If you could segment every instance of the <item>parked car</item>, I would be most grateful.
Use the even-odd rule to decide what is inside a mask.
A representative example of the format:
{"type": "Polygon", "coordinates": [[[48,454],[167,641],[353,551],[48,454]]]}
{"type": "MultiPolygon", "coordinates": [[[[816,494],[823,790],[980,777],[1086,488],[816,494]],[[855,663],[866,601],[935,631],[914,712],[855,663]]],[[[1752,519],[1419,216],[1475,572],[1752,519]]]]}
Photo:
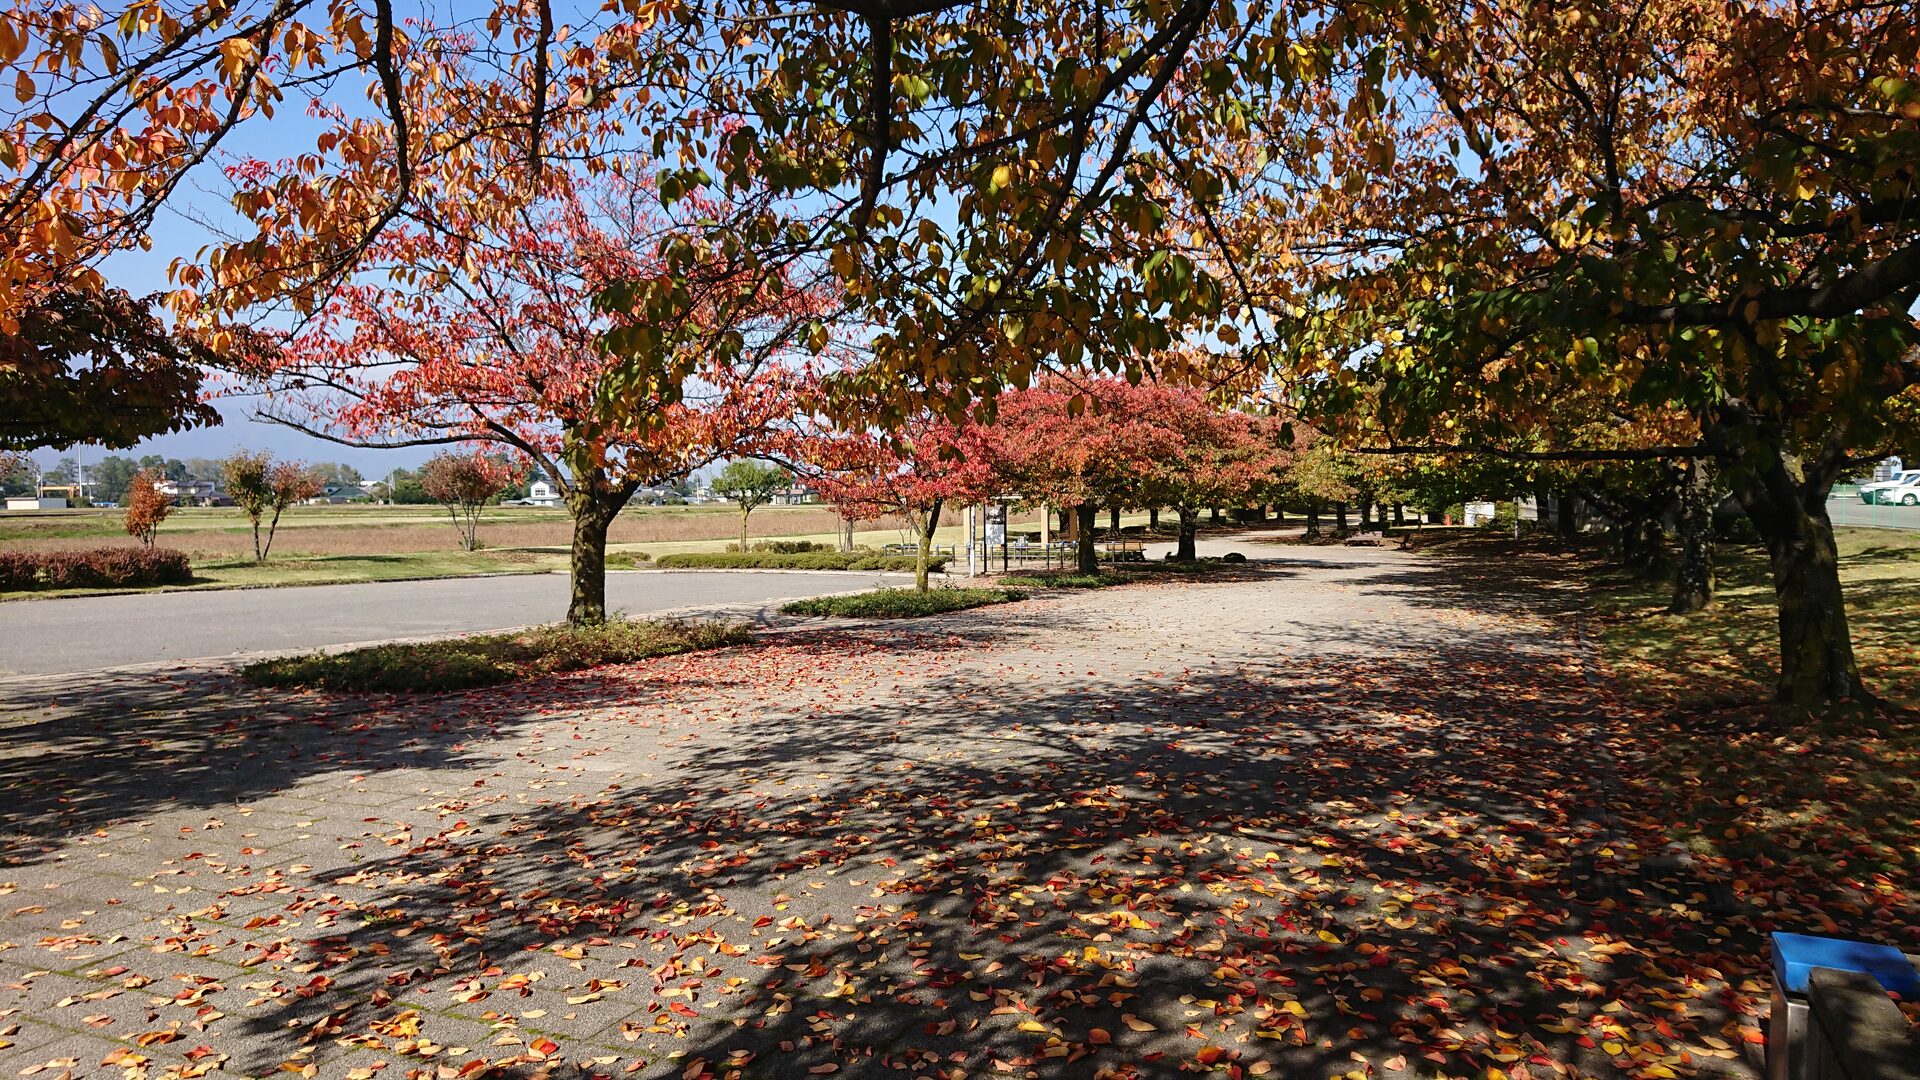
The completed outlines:
{"type": "Polygon", "coordinates": [[[1880,501],[1879,494],[1883,491],[1905,487],[1920,482],[1920,469],[1898,471],[1891,479],[1861,485],[1857,492],[1863,502],[1870,505],[1880,501]]]}
{"type": "Polygon", "coordinates": [[[1882,488],[1874,493],[1876,502],[1883,505],[1898,505],[1911,506],[1920,505],[1920,475],[1915,475],[1915,478],[1901,485],[1882,488]]]}

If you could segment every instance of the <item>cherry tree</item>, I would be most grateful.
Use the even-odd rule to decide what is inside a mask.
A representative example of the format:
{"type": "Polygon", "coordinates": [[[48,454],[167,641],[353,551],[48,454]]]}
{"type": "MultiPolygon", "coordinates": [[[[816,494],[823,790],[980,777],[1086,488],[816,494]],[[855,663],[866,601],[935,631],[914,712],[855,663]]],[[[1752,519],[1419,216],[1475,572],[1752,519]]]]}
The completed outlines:
{"type": "Polygon", "coordinates": [[[1030,388],[1001,396],[991,434],[992,457],[1008,488],[1028,501],[1076,507],[1079,540],[1077,562],[1080,573],[1098,573],[1098,559],[1093,537],[1097,510],[1102,506],[1145,506],[1155,499],[1150,481],[1158,463],[1180,448],[1178,434],[1139,407],[1132,385],[1113,378],[1073,384],[1064,379],[1050,379],[1030,388]]]}
{"type": "Polygon", "coordinates": [[[969,504],[998,494],[999,481],[992,464],[992,452],[986,431],[970,420],[955,421],[921,413],[892,433],[860,432],[817,439],[811,445],[811,455],[822,471],[816,485],[848,520],[868,520],[895,513],[906,517],[916,537],[916,590],[927,592],[932,542],[944,507],[954,503],[969,504]]]}
{"type": "Polygon", "coordinates": [[[156,470],[143,469],[135,474],[129,484],[125,497],[124,526],[128,534],[139,540],[144,548],[154,547],[158,528],[169,514],[173,504],[172,497],[160,490],[159,486],[166,477],[156,470]]]}
{"type": "Polygon", "coordinates": [[[1198,516],[1201,508],[1248,503],[1270,486],[1292,458],[1278,431],[1279,422],[1217,407],[1197,389],[1146,383],[1116,392],[1126,408],[1172,434],[1170,451],[1157,457],[1145,478],[1150,503],[1171,505],[1178,515],[1179,529],[1176,560],[1194,561],[1198,516]]]}
{"type": "Polygon", "coordinates": [[[505,217],[458,199],[431,204],[408,225],[393,228],[368,247],[364,269],[278,347],[251,358],[242,371],[268,394],[264,417],[350,446],[373,447],[458,444],[501,447],[532,463],[555,483],[573,517],[569,622],[591,624],[605,619],[605,546],[612,521],[639,487],[680,478],[718,459],[749,453],[791,410],[791,398],[804,376],[781,363],[823,310],[818,297],[727,245],[726,220],[751,208],[679,204],[698,221],[665,213],[636,160],[577,174],[549,162],[540,197],[505,217]]]}
{"type": "Polygon", "coordinates": [[[419,484],[426,495],[446,508],[459,536],[463,550],[471,552],[477,549],[477,525],[480,514],[486,504],[524,476],[524,470],[501,454],[465,453],[441,453],[428,460],[419,471],[419,484]]]}
{"type": "Polygon", "coordinates": [[[228,495],[250,522],[256,563],[267,561],[279,521],[287,508],[319,494],[324,486],[319,476],[303,463],[287,461],[275,462],[269,453],[242,450],[221,461],[222,479],[228,495]],[[262,536],[263,518],[266,522],[266,533],[262,536]]]}

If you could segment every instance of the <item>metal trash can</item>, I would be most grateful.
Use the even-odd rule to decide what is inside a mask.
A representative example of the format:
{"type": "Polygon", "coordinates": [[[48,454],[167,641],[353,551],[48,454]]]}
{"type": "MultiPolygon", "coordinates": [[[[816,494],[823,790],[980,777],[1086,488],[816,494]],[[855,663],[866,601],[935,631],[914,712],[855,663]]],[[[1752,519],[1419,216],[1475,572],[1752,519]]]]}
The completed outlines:
{"type": "Polygon", "coordinates": [[[1771,934],[1774,983],[1768,1027],[1766,1060],[1768,1080],[1809,1080],[1805,1063],[1809,1007],[1807,998],[1810,972],[1819,967],[1870,974],[1882,987],[1909,1000],[1920,1000],[1920,973],[1897,947],[1847,939],[1778,932],[1771,934]]]}

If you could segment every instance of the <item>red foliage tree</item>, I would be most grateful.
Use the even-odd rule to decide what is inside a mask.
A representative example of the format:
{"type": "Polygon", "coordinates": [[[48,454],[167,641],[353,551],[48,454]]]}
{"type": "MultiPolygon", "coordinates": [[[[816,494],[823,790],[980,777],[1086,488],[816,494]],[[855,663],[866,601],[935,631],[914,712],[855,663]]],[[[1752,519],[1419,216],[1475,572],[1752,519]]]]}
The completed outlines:
{"type": "Polygon", "coordinates": [[[991,434],[994,462],[1008,489],[1029,501],[1076,507],[1079,540],[1077,558],[1079,572],[1094,574],[1100,570],[1094,540],[1096,514],[1100,507],[1148,506],[1157,496],[1151,482],[1159,462],[1179,449],[1179,438],[1172,428],[1156,422],[1139,398],[1139,389],[1119,380],[1096,380],[1080,383],[1052,380],[1001,396],[991,434]]]}
{"type": "Polygon", "coordinates": [[[986,432],[970,421],[957,422],[922,414],[891,435],[863,432],[815,440],[809,454],[821,470],[815,486],[849,521],[867,520],[896,513],[907,517],[917,539],[916,590],[927,592],[931,547],[943,508],[952,502],[969,503],[997,494],[998,481],[986,432]]]}
{"type": "Polygon", "coordinates": [[[392,229],[367,250],[369,273],[341,288],[305,327],[246,371],[271,394],[267,417],[349,446],[491,444],[524,456],[556,484],[573,517],[571,623],[605,619],[605,546],[609,524],[639,487],[684,476],[712,461],[753,451],[774,424],[788,416],[797,376],[777,363],[821,311],[817,298],[729,246],[718,223],[732,208],[682,205],[698,222],[667,217],[650,185],[626,178],[644,171],[630,160],[587,178],[549,162],[540,199],[511,216],[469,211],[460,201],[437,203],[413,225],[392,229]],[[688,238],[689,229],[703,229],[715,242],[688,238]]]}
{"type": "Polygon", "coordinates": [[[1241,505],[1254,500],[1275,481],[1290,459],[1275,422],[1215,406],[1197,389],[1146,384],[1116,392],[1122,404],[1171,437],[1158,443],[1167,449],[1156,457],[1143,481],[1149,505],[1170,505],[1178,514],[1179,532],[1175,559],[1189,561],[1196,558],[1195,542],[1199,512],[1202,508],[1241,505]]]}
{"type": "Polygon", "coordinates": [[[154,546],[158,527],[168,515],[173,504],[171,497],[158,489],[158,485],[166,479],[162,473],[151,469],[138,471],[130,481],[125,499],[124,525],[128,534],[135,537],[148,549],[154,546]]]}
{"type": "Polygon", "coordinates": [[[463,550],[471,552],[477,548],[477,523],[484,506],[524,476],[524,469],[501,454],[472,453],[438,453],[423,465],[418,474],[418,481],[425,494],[445,507],[459,536],[463,550]]]}
{"type": "Polygon", "coordinates": [[[304,464],[295,462],[276,462],[265,452],[240,451],[221,462],[222,476],[228,495],[248,519],[252,528],[256,562],[266,562],[282,514],[288,507],[317,495],[325,488],[322,479],[304,464]],[[264,540],[261,531],[263,517],[268,521],[264,540]]]}

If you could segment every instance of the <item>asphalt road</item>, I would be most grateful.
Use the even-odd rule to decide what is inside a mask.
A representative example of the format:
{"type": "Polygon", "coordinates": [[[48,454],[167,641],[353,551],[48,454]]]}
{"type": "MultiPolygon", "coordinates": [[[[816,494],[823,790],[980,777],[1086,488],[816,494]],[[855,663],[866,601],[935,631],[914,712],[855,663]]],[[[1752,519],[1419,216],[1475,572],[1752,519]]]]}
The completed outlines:
{"type": "MultiPolygon", "coordinates": [[[[76,672],[168,661],[207,659],[262,652],[293,651],[364,641],[506,628],[556,620],[564,615],[569,593],[565,574],[542,574],[266,589],[196,591],[17,601],[0,604],[0,676],[76,672]]],[[[898,577],[849,572],[641,571],[608,574],[609,607],[635,615],[678,610],[744,606],[755,612],[771,612],[780,600],[901,583],[898,577]]]]}
{"type": "Polygon", "coordinates": [[[1864,504],[1857,495],[1849,494],[1831,499],[1828,503],[1829,516],[1834,524],[1909,530],[1920,530],[1920,506],[1864,504]]]}

